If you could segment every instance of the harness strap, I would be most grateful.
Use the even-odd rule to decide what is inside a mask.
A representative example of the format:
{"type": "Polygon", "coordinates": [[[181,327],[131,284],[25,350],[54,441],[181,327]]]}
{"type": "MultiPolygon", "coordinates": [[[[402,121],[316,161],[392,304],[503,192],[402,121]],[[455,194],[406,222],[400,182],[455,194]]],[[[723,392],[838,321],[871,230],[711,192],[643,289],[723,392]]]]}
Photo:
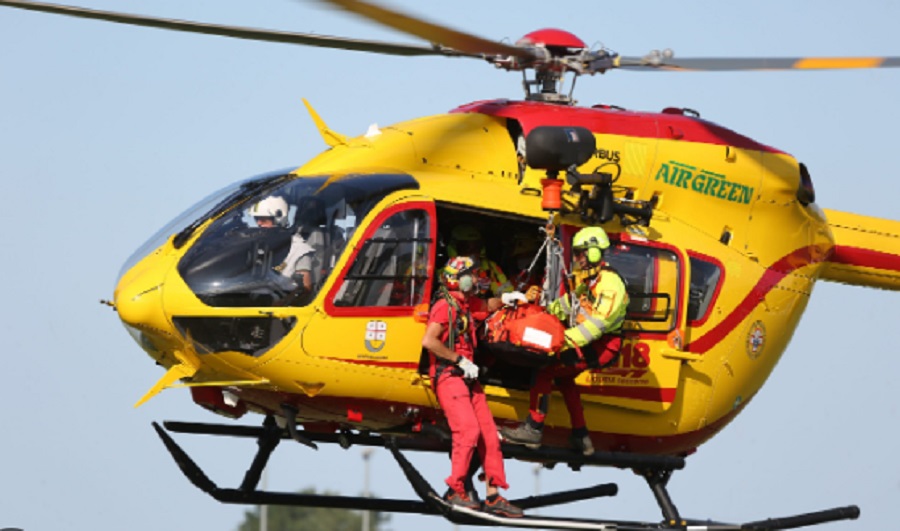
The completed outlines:
{"type": "MultiPolygon", "coordinates": [[[[441,286],[439,290],[439,296],[443,298],[448,304],[448,333],[446,345],[449,349],[453,350],[456,344],[458,338],[457,334],[462,332],[467,343],[472,344],[471,330],[472,320],[471,316],[467,311],[465,316],[466,322],[459,317],[462,311],[461,307],[445,286],[441,286]]],[[[459,371],[458,367],[447,360],[434,355],[435,361],[435,372],[433,385],[436,391],[437,384],[441,376],[445,370],[459,371]]]]}

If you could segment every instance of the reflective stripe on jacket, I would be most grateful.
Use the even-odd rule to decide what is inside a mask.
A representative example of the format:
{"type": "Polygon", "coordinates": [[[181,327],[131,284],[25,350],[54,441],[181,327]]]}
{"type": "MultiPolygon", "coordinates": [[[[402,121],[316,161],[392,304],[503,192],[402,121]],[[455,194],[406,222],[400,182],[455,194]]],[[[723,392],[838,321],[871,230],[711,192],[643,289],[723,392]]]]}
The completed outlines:
{"type": "MultiPolygon", "coordinates": [[[[602,270],[598,275],[586,281],[588,292],[578,298],[574,310],[576,314],[576,325],[566,330],[567,343],[573,346],[582,347],[601,337],[605,333],[618,331],[623,324],[629,300],[624,283],[618,274],[609,270],[602,270]]],[[[568,293],[547,306],[547,311],[566,323],[573,311],[568,293]]]]}

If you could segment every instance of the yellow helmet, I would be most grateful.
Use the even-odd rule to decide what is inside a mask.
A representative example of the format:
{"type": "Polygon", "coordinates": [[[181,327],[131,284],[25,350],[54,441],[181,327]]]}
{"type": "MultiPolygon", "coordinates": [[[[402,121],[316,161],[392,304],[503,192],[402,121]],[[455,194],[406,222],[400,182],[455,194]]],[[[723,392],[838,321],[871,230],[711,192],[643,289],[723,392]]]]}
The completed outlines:
{"type": "Polygon", "coordinates": [[[602,252],[610,247],[610,241],[605,231],[599,227],[587,227],[578,231],[573,238],[572,247],[574,251],[587,250],[587,260],[592,264],[598,264],[602,258],[602,252]]]}

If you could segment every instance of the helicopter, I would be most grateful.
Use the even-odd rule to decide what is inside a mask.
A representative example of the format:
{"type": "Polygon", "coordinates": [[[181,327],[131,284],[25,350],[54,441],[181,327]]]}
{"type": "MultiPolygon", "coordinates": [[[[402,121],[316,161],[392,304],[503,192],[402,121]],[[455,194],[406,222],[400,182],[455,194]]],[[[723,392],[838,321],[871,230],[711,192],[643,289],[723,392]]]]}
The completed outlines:
{"type": "MultiPolygon", "coordinates": [[[[649,229],[656,229],[658,225],[663,227],[665,222],[661,221],[658,216],[660,212],[666,212],[665,205],[669,204],[670,197],[664,197],[660,203],[656,210],[657,214],[655,220],[651,220],[649,224],[649,229]]],[[[539,219],[538,215],[536,213],[533,215],[529,218],[533,221],[539,219]]],[[[691,366],[691,360],[682,360],[688,362],[683,365],[691,366]]],[[[534,176],[536,172],[531,172],[531,175],[534,176]]],[[[641,226],[639,224],[637,227],[632,228],[637,229],[641,226]]],[[[769,331],[770,335],[772,332],[770,329],[769,331]]],[[[561,408],[555,408],[557,411],[561,408]]],[[[621,406],[617,406],[620,407],[625,407],[621,406]]],[[[250,385],[249,383],[246,385],[250,385]]],[[[487,210],[486,208],[483,209],[487,210]]]]}

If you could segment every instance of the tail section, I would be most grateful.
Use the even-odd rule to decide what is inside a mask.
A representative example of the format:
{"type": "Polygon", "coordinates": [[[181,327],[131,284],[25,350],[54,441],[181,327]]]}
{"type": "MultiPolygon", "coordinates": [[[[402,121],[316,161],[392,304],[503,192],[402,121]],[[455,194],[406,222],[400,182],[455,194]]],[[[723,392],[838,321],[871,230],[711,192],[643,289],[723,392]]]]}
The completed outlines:
{"type": "Polygon", "coordinates": [[[826,209],[825,214],[835,241],[834,252],[829,258],[821,277],[824,280],[862,286],[893,290],[900,290],[900,222],[886,219],[865,216],[826,209]]]}

